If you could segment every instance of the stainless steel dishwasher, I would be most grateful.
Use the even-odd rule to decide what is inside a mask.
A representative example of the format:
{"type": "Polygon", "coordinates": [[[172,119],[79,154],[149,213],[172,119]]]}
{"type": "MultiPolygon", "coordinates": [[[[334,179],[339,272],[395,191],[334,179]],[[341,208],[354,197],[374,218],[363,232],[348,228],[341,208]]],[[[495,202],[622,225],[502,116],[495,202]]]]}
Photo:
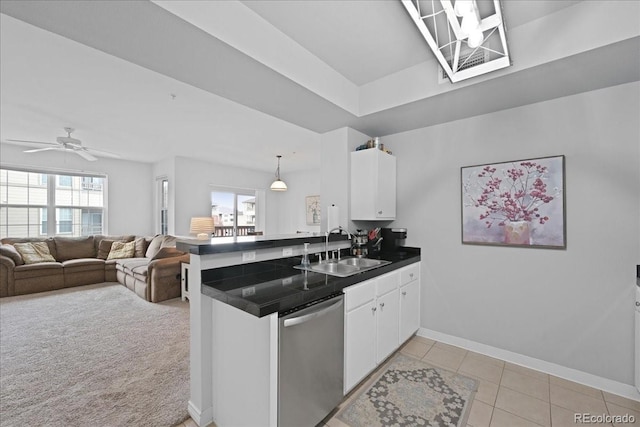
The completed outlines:
{"type": "Polygon", "coordinates": [[[343,300],[345,295],[339,294],[311,306],[279,318],[278,427],[296,427],[315,426],[339,404],[343,397],[344,319],[343,300]]]}

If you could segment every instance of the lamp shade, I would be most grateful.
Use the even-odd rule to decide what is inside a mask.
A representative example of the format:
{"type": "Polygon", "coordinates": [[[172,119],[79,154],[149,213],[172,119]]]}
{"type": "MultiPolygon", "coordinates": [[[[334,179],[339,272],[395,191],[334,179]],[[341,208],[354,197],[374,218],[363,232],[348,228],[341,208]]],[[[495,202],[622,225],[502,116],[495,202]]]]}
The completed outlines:
{"type": "Polygon", "coordinates": [[[270,189],[274,191],[285,191],[287,190],[287,186],[285,182],[279,179],[277,179],[271,184],[270,189]]]}
{"type": "Polygon", "coordinates": [[[276,171],[276,177],[275,181],[271,184],[270,189],[273,191],[287,191],[287,186],[284,181],[281,180],[280,175],[280,160],[282,156],[277,154],[278,164],[276,171]]]}
{"type": "Polygon", "coordinates": [[[214,219],[211,217],[192,217],[190,224],[190,234],[196,234],[198,239],[209,239],[211,235],[215,229],[214,219]]]}

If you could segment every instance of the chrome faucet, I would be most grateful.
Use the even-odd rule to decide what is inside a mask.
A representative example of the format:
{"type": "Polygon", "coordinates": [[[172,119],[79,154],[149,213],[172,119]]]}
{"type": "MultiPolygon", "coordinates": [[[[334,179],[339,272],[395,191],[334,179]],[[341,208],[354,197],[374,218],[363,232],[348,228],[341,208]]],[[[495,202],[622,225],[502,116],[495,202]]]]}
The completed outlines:
{"type": "MultiPolygon", "coordinates": [[[[325,261],[329,262],[329,258],[328,245],[329,235],[334,231],[338,231],[346,233],[349,239],[352,239],[352,235],[347,230],[340,226],[338,226],[326,232],[325,241],[325,261]]],[[[340,260],[340,250],[338,250],[338,260],[340,260]]]]}

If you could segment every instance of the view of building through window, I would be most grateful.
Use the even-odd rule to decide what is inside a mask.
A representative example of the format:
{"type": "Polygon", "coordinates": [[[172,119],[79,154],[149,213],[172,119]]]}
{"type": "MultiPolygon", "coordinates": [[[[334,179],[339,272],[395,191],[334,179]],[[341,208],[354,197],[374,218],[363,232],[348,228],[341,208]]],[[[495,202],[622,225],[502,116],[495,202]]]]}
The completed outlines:
{"type": "Polygon", "coordinates": [[[234,236],[245,236],[255,232],[256,218],[256,198],[255,194],[244,194],[232,192],[211,192],[211,213],[216,227],[214,234],[217,237],[234,236]]]}
{"type": "Polygon", "coordinates": [[[105,184],[106,176],[83,176],[68,174],[57,174],[44,171],[32,171],[5,169],[0,169],[0,237],[37,237],[58,235],[81,236],[104,233],[105,184]]]}

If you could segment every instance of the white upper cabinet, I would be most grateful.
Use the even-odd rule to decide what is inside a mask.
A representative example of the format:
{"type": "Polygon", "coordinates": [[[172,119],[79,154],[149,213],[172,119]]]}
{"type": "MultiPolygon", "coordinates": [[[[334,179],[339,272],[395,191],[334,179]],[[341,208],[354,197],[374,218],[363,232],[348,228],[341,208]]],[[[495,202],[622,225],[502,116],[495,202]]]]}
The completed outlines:
{"type": "Polygon", "coordinates": [[[351,152],[351,172],[350,176],[351,202],[351,220],[394,220],[396,215],[396,157],[375,148],[351,152]]]}

